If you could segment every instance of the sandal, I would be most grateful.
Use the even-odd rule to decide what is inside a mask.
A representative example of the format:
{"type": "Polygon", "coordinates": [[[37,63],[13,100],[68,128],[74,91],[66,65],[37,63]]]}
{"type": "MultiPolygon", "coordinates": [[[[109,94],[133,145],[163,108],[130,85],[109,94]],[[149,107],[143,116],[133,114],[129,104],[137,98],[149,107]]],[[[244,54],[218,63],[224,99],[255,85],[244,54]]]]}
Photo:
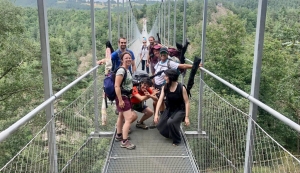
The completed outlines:
{"type": "Polygon", "coordinates": [[[144,123],[140,123],[138,120],[136,126],[138,128],[140,128],[146,130],[148,129],[148,125],[147,127],[144,123]]]}

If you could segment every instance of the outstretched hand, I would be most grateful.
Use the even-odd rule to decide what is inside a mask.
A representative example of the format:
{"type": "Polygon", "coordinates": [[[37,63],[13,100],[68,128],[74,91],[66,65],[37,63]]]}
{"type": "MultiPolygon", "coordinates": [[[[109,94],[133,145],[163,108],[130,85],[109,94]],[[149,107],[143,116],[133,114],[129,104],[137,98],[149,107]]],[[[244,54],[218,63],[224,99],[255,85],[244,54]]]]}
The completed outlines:
{"type": "Polygon", "coordinates": [[[98,63],[96,64],[101,65],[105,63],[105,60],[103,59],[96,62],[98,63]]]}
{"type": "Polygon", "coordinates": [[[152,91],[152,95],[157,95],[155,94],[159,93],[159,89],[153,89],[152,91]]]}
{"type": "Polygon", "coordinates": [[[154,119],[154,123],[157,124],[158,124],[159,119],[157,115],[155,115],[154,119]]]}

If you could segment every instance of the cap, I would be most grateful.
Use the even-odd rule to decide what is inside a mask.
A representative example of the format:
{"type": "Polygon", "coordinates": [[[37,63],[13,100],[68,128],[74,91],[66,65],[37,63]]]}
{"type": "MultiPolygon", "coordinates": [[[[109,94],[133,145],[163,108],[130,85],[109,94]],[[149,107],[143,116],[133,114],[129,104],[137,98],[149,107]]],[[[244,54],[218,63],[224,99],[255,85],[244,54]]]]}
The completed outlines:
{"type": "Polygon", "coordinates": [[[153,48],[156,50],[160,50],[161,48],[161,46],[157,45],[156,44],[153,48]]]}
{"type": "Polygon", "coordinates": [[[168,49],[166,47],[162,47],[160,50],[160,53],[164,53],[162,52],[168,53],[168,49]]]}

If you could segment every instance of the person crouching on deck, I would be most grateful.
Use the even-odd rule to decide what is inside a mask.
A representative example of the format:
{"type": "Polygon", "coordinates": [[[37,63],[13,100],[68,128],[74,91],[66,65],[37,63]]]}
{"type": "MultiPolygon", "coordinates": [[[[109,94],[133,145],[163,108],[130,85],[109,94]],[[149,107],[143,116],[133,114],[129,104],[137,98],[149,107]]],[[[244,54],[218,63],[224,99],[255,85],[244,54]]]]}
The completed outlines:
{"type": "Polygon", "coordinates": [[[159,130],[160,134],[167,138],[173,139],[173,145],[176,146],[181,143],[180,124],[184,121],[186,126],[189,126],[190,123],[189,118],[189,114],[190,108],[189,101],[186,89],[182,84],[177,82],[179,74],[176,69],[169,69],[164,71],[166,84],[162,88],[160,96],[158,102],[156,106],[154,121],[157,125],[157,129],[159,130]],[[159,109],[165,97],[166,97],[166,109],[160,117],[160,119],[158,115],[159,109]]]}
{"type": "Polygon", "coordinates": [[[158,99],[156,95],[158,92],[158,90],[154,89],[153,90],[150,88],[153,84],[151,79],[146,77],[141,79],[139,86],[134,86],[133,88],[131,100],[132,105],[132,109],[138,112],[144,113],[144,114],[139,121],[137,121],[136,127],[139,128],[144,129],[148,129],[148,125],[147,127],[143,122],[152,116],[154,111],[147,106],[146,106],[144,101],[151,98],[153,101],[157,101],[158,99]]]}

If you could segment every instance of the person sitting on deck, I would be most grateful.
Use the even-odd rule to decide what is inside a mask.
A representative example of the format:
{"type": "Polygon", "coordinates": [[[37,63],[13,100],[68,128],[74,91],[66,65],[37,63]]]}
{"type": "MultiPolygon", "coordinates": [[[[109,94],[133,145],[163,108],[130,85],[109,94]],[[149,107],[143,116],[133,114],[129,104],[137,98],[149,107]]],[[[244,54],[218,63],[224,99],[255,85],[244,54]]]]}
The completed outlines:
{"type": "Polygon", "coordinates": [[[145,119],[146,120],[152,116],[153,114],[153,110],[152,110],[147,106],[145,105],[144,101],[151,98],[153,101],[157,101],[158,99],[156,95],[158,92],[159,91],[155,89],[153,90],[150,88],[153,84],[150,78],[146,77],[144,78],[142,78],[140,83],[139,86],[134,86],[133,88],[131,100],[132,105],[132,109],[138,112],[144,113],[144,114],[139,121],[138,120],[136,126],[137,128],[148,129],[148,125],[147,127],[144,123],[145,119]]]}
{"type": "Polygon", "coordinates": [[[177,82],[179,74],[178,74],[177,70],[173,69],[169,69],[164,71],[166,84],[162,88],[161,92],[156,108],[154,119],[154,121],[157,125],[157,129],[159,130],[160,134],[167,138],[173,139],[173,145],[175,146],[179,145],[181,141],[180,126],[181,122],[184,121],[186,126],[190,126],[189,116],[190,108],[189,101],[186,88],[182,84],[177,82]],[[160,117],[160,119],[158,115],[160,106],[162,105],[165,97],[166,97],[166,109],[160,117]]]}

